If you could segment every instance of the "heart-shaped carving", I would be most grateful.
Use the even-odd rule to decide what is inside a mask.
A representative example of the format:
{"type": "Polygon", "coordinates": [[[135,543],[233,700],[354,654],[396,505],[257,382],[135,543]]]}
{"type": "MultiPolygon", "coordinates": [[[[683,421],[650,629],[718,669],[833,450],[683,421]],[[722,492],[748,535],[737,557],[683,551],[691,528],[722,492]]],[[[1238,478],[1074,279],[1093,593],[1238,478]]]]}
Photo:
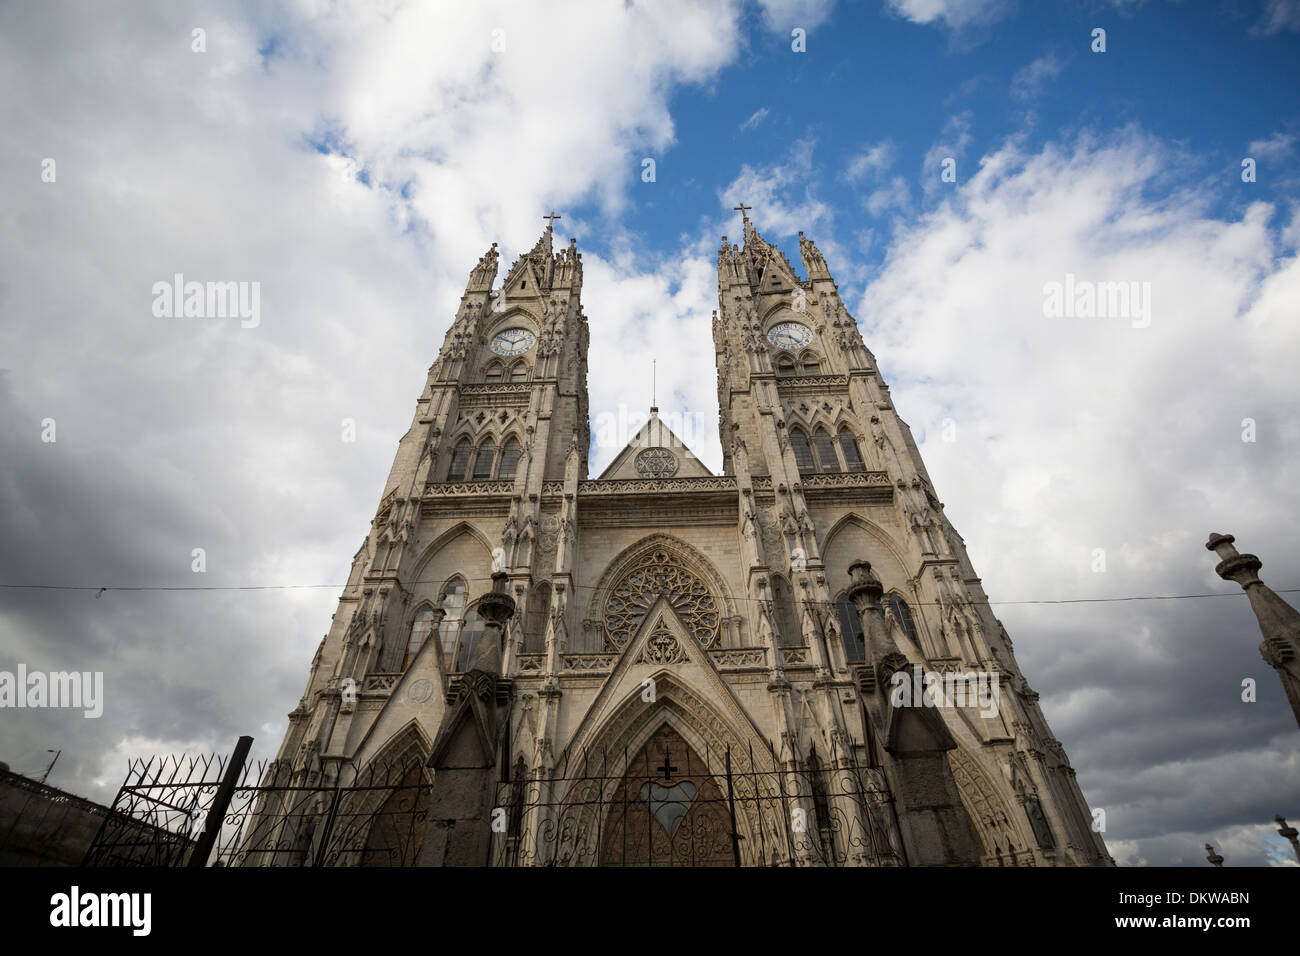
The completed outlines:
{"type": "Polygon", "coordinates": [[[683,781],[672,787],[666,787],[654,782],[646,782],[640,790],[640,796],[648,805],[652,813],[671,839],[688,811],[697,793],[697,787],[689,781],[683,781]]]}

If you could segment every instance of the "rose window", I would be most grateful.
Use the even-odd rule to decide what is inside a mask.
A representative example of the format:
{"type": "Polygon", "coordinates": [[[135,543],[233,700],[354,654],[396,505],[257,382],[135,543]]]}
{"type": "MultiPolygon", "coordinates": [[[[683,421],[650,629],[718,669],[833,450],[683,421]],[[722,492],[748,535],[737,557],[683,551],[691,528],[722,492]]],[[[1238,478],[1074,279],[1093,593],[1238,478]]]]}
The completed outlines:
{"type": "Polygon", "coordinates": [[[622,649],[639,627],[652,606],[661,595],[665,597],[689,631],[704,646],[713,646],[717,642],[721,615],[714,597],[702,580],[694,573],[682,566],[675,556],[664,550],[655,550],[648,553],[626,572],[611,592],[605,607],[606,642],[614,649],[622,649]]]}

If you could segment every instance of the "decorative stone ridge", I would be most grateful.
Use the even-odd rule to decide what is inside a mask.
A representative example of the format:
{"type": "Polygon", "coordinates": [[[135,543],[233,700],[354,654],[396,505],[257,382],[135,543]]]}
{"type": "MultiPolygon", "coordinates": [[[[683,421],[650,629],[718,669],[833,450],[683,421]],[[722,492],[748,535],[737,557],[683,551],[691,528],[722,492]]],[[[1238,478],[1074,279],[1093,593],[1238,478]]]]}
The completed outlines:
{"type": "Polygon", "coordinates": [[[595,672],[612,670],[618,654],[602,653],[593,654],[569,654],[562,657],[563,670],[568,671],[595,672]]]}
{"type": "Polygon", "coordinates": [[[401,673],[373,673],[366,676],[363,692],[376,692],[389,693],[401,677],[401,673]]]}
{"type": "MultiPolygon", "coordinates": [[[[887,473],[878,471],[826,474],[806,474],[800,476],[800,482],[806,490],[836,488],[889,487],[891,484],[887,473]]],[[[770,491],[772,487],[772,480],[770,476],[755,476],[752,481],[755,491],[770,491]]]]}
{"type": "Polygon", "coordinates": [[[612,479],[583,481],[579,483],[579,494],[584,495],[704,491],[733,491],[737,489],[736,478],[729,476],[708,476],[704,477],[676,478],[612,479]]]}
{"type": "Polygon", "coordinates": [[[808,388],[822,390],[840,388],[847,388],[849,381],[847,375],[824,375],[820,376],[800,376],[784,377],[778,376],[775,380],[778,387],[782,389],[795,388],[808,388]]]}
{"type": "Polygon", "coordinates": [[[465,395],[516,393],[531,394],[539,381],[528,381],[515,383],[490,383],[466,384],[459,386],[461,393],[465,395]]]}
{"type": "Polygon", "coordinates": [[[754,667],[767,668],[766,648],[750,648],[715,649],[708,652],[717,667],[724,669],[754,667]]]}
{"type": "Polygon", "coordinates": [[[494,481],[445,482],[430,482],[426,484],[424,495],[426,498],[433,497],[447,497],[481,495],[508,495],[512,493],[514,488],[514,480],[498,480],[494,481]]]}

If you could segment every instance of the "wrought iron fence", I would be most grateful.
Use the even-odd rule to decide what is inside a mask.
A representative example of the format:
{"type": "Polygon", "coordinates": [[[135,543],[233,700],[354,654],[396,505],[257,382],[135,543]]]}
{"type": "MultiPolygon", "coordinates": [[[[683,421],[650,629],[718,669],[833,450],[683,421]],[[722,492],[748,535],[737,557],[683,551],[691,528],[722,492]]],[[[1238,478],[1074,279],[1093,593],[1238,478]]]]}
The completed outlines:
{"type": "MultiPolygon", "coordinates": [[[[518,766],[513,780],[499,785],[495,810],[482,825],[492,830],[491,866],[887,866],[904,864],[891,797],[880,770],[849,763],[821,767],[815,758],[803,764],[759,770],[752,752],[733,759],[733,752],[697,756],[687,747],[676,757],[665,751],[662,765],[654,765],[646,750],[630,760],[626,754],[581,755],[570,774],[567,762],[556,774],[530,778],[518,766]]],[[[402,765],[346,766],[330,783],[294,775],[278,763],[234,761],[228,756],[180,757],[132,761],[125,781],[82,863],[87,866],[415,866],[428,822],[431,779],[419,760],[402,765]]]]}
{"type": "Polygon", "coordinates": [[[519,777],[498,790],[499,824],[494,829],[493,866],[880,866],[905,865],[890,794],[881,771],[852,764],[755,770],[752,752],[742,769],[734,769],[730,750],[715,761],[706,753],[702,762],[686,750],[680,768],[669,760],[655,767],[644,753],[629,761],[627,754],[582,756],[577,773],[537,778],[519,777]]]}
{"type": "Polygon", "coordinates": [[[82,865],[175,867],[201,865],[240,866],[413,866],[423,837],[428,805],[428,783],[420,766],[373,766],[360,770],[347,764],[334,782],[298,779],[273,762],[246,762],[231,769],[229,756],[172,756],[132,761],[109,814],[88,849],[82,865]],[[208,853],[197,835],[206,826],[216,832],[208,853]],[[234,782],[224,800],[220,791],[225,778],[234,782]]]}

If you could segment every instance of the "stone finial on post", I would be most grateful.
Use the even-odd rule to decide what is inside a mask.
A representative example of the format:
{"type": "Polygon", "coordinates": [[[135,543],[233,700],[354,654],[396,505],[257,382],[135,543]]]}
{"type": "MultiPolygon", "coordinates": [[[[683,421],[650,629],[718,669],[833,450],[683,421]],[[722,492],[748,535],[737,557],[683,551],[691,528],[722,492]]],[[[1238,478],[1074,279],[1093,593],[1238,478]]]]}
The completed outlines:
{"type": "Polygon", "coordinates": [[[1297,838],[1300,833],[1294,826],[1289,826],[1286,819],[1280,815],[1276,815],[1275,820],[1278,824],[1278,833],[1289,841],[1298,860],[1300,860],[1300,839],[1297,838]]]}
{"type": "Polygon", "coordinates": [[[1214,570],[1221,578],[1238,583],[1244,590],[1254,585],[1262,583],[1256,573],[1262,567],[1262,563],[1258,557],[1252,554],[1240,554],[1233,545],[1235,539],[1233,535],[1212,532],[1206,544],[1206,549],[1217,553],[1221,560],[1214,570]]]}
{"type": "Polygon", "coordinates": [[[1300,614],[1262,581],[1257,574],[1263,563],[1254,554],[1240,554],[1233,545],[1234,538],[1231,534],[1211,533],[1206,548],[1217,553],[1221,560],[1214,570],[1223,579],[1235,582],[1245,590],[1258,622],[1264,640],[1259,646],[1262,657],[1277,673],[1296,719],[1300,724],[1300,614]]]}

